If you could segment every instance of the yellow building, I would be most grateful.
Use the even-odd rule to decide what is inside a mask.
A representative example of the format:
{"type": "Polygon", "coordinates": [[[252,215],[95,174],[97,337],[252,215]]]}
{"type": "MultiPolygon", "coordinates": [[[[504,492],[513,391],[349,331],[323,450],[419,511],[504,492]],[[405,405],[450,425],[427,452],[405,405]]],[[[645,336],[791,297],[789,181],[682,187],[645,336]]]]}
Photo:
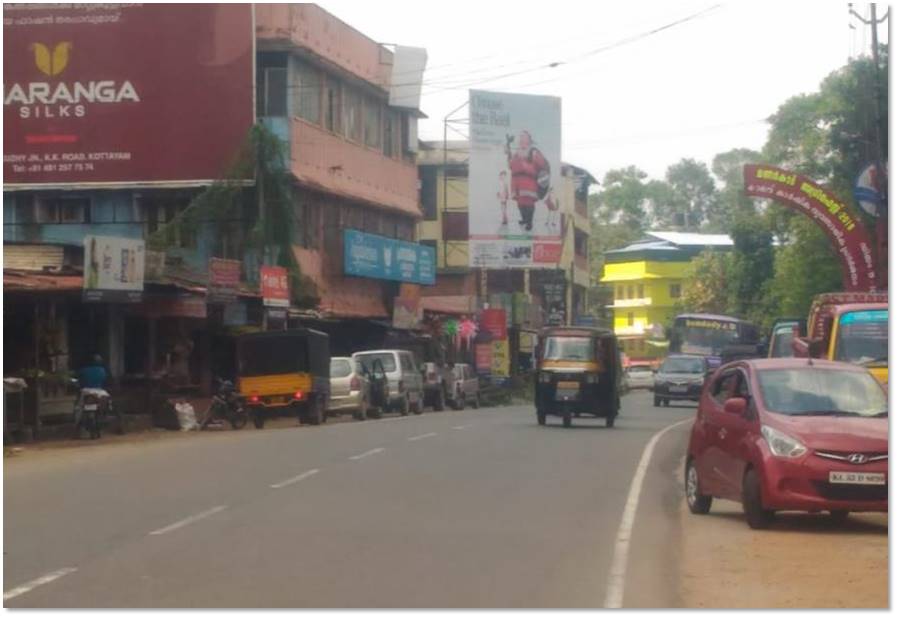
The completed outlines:
{"type": "Polygon", "coordinates": [[[666,352],[665,329],[675,315],[677,302],[681,295],[683,282],[689,262],[703,250],[731,250],[732,242],[728,235],[673,232],[648,232],[647,238],[623,248],[606,252],[601,283],[613,288],[613,327],[627,356],[634,361],[650,361],[664,356],[666,352]]]}

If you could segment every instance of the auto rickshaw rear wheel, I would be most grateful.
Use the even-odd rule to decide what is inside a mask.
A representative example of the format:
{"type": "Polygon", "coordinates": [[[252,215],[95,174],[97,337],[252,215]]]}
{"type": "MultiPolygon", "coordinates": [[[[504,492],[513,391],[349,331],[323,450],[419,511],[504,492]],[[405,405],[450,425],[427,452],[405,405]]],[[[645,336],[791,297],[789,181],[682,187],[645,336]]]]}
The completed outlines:
{"type": "Polygon", "coordinates": [[[543,427],[546,423],[546,414],[541,410],[537,410],[537,418],[538,424],[543,427]]]}
{"type": "Polygon", "coordinates": [[[323,419],[323,415],[321,404],[319,398],[313,398],[307,409],[307,415],[308,423],[314,426],[322,424],[323,419]]]}
{"type": "Polygon", "coordinates": [[[567,411],[566,411],[563,416],[563,426],[566,428],[570,428],[572,425],[572,416],[571,412],[567,411]]]}
{"type": "Polygon", "coordinates": [[[264,428],[265,418],[261,411],[257,411],[252,413],[253,423],[256,429],[260,429],[264,428]]]}

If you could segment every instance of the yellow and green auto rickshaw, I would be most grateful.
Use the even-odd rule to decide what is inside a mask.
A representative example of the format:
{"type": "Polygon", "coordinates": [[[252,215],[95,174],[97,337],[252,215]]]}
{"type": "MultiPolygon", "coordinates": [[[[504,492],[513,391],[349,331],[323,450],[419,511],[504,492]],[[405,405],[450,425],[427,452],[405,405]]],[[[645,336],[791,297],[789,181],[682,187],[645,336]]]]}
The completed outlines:
{"type": "Polygon", "coordinates": [[[257,428],[262,428],[268,416],[287,409],[293,410],[301,422],[316,425],[326,421],[326,412],[330,388],[330,359],[329,338],[327,334],[309,329],[300,328],[287,330],[245,334],[238,337],[236,346],[237,366],[237,389],[244,399],[257,428]]]}
{"type": "Polygon", "coordinates": [[[535,400],[538,423],[544,425],[548,415],[562,416],[564,427],[571,427],[573,416],[588,415],[605,419],[606,427],[613,427],[620,408],[620,396],[622,385],[622,368],[616,337],[612,331],[598,328],[582,327],[552,327],[541,330],[537,350],[537,369],[535,383],[535,400]]]}

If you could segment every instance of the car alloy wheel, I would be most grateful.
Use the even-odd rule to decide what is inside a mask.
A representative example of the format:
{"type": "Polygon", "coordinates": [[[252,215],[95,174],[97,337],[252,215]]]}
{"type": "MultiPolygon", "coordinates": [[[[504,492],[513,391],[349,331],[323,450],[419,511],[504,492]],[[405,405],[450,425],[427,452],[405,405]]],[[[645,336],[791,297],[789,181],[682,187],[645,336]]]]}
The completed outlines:
{"type": "Polygon", "coordinates": [[[699,480],[697,470],[692,460],[687,463],[686,472],[686,499],[690,511],[695,514],[707,514],[710,510],[712,503],[712,497],[703,495],[699,491],[699,480]]]}

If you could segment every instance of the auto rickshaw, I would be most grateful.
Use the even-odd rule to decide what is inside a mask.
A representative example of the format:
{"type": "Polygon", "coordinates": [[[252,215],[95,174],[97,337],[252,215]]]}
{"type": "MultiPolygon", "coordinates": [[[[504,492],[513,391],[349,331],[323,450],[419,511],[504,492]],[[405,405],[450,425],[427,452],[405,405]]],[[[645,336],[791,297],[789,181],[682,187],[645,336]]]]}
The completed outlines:
{"type": "Polygon", "coordinates": [[[329,338],[327,334],[309,329],[299,328],[287,330],[245,334],[238,337],[236,346],[237,366],[237,387],[249,410],[256,428],[263,428],[267,417],[285,409],[293,410],[300,422],[316,425],[326,421],[326,410],[330,392],[330,359],[329,338]]]}
{"type": "Polygon", "coordinates": [[[547,415],[562,416],[564,427],[571,427],[574,415],[589,415],[605,419],[606,427],[613,427],[620,408],[620,395],[622,387],[622,367],[616,338],[613,332],[605,329],[586,327],[552,327],[541,330],[537,352],[537,370],[535,382],[535,400],[538,424],[545,425],[547,415]]]}

